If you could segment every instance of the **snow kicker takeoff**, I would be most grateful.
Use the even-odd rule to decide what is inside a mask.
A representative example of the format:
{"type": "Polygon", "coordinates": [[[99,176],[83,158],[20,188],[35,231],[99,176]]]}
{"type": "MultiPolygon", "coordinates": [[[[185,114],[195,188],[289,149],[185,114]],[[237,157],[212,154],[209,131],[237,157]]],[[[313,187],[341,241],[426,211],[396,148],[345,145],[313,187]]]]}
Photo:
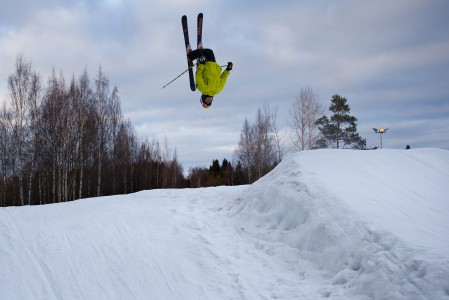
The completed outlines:
{"type": "Polygon", "coordinates": [[[192,51],[189,39],[187,20],[187,15],[182,16],[182,25],[186,50],[190,84],[191,91],[195,91],[197,87],[202,93],[200,100],[201,103],[204,108],[208,108],[212,105],[213,97],[217,94],[221,92],[225,85],[228,77],[233,66],[232,62],[228,62],[226,66],[221,66],[216,62],[214,54],[212,50],[203,48],[202,41],[202,36],[203,14],[199,13],[197,20],[197,49],[192,51]],[[197,68],[194,79],[193,73],[193,60],[197,60],[197,68]],[[226,67],[226,68],[222,73],[222,67],[226,67]]]}

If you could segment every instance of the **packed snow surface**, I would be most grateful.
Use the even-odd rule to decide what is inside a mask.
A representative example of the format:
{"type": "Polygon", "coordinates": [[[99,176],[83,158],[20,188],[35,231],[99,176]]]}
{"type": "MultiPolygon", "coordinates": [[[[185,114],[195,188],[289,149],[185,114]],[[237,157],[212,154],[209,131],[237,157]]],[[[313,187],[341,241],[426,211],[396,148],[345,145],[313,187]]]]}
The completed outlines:
{"type": "Polygon", "coordinates": [[[31,207],[0,208],[0,299],[295,299],[449,299],[449,151],[436,149],[384,150],[374,151],[330,150],[304,151],[287,157],[276,169],[254,184],[247,186],[176,190],[155,190],[126,195],[81,200],[68,203],[31,207]]]}

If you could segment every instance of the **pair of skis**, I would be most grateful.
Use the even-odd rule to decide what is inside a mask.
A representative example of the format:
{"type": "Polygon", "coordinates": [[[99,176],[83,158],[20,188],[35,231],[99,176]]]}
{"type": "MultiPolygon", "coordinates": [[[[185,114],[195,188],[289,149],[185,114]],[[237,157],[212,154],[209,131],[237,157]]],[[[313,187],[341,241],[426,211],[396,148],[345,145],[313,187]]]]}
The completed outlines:
{"type": "MultiPolygon", "coordinates": [[[[184,36],[185,46],[186,50],[186,54],[187,54],[192,51],[191,46],[189,40],[187,17],[186,15],[183,15],[181,21],[182,21],[182,25],[184,36]]],[[[203,14],[199,12],[197,19],[197,49],[202,47],[202,32],[203,18],[203,14]]],[[[193,71],[193,63],[189,58],[187,55],[188,70],[189,72],[190,87],[192,91],[195,91],[196,89],[195,81],[193,71]]]]}

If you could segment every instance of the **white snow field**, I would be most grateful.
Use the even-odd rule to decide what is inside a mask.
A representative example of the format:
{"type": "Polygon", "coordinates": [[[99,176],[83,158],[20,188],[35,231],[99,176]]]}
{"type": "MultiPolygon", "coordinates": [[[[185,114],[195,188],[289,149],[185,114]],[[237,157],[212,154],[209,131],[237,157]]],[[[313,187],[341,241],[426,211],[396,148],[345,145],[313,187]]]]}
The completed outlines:
{"type": "Polygon", "coordinates": [[[87,199],[66,203],[29,207],[0,208],[0,299],[251,299],[449,299],[449,151],[437,149],[383,150],[374,151],[328,150],[305,151],[289,156],[274,170],[256,183],[246,186],[175,190],[154,190],[125,195],[87,199]]]}

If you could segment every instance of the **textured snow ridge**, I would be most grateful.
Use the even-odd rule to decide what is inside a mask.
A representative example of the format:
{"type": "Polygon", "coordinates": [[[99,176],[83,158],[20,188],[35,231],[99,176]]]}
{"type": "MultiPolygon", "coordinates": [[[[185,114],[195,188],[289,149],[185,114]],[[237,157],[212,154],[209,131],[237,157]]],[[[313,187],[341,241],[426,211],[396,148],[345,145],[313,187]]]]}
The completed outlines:
{"type": "Polygon", "coordinates": [[[389,150],[385,151],[331,151],[325,150],[305,152],[288,157],[272,172],[253,185],[235,208],[236,217],[251,234],[272,243],[284,243],[298,250],[299,256],[305,260],[313,263],[318,269],[327,271],[328,284],[322,289],[322,295],[326,297],[341,295],[363,297],[367,299],[449,299],[449,221],[449,187],[449,152],[444,150],[428,149],[412,151],[389,150]]]}

